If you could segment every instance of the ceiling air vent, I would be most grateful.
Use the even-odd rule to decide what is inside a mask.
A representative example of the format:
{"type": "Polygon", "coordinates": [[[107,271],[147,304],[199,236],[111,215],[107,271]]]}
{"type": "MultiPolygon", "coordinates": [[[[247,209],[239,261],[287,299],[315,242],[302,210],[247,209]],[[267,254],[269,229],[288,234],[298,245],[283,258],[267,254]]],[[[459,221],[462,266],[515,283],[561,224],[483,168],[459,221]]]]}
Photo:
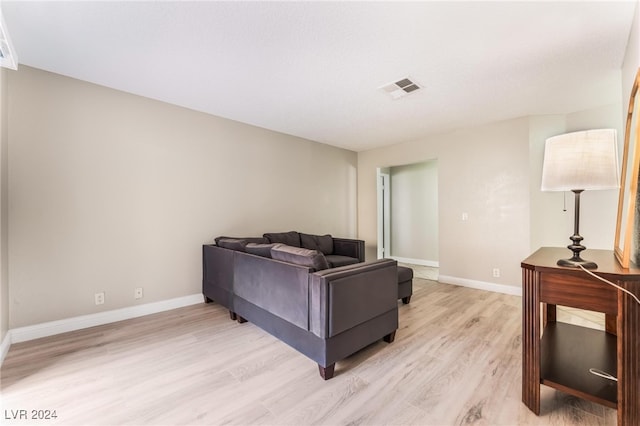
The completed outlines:
{"type": "Polygon", "coordinates": [[[421,88],[417,83],[408,78],[404,78],[395,82],[384,85],[379,88],[383,90],[389,94],[394,100],[406,96],[411,93],[421,88]]]}

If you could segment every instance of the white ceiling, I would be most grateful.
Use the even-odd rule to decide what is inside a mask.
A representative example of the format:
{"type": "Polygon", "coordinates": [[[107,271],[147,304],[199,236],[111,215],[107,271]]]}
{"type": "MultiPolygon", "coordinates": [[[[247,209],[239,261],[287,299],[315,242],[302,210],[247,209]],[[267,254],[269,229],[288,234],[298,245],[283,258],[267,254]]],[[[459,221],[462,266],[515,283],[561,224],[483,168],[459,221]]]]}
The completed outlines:
{"type": "Polygon", "coordinates": [[[357,151],[397,143],[476,124],[529,115],[566,113],[621,101],[620,70],[634,14],[635,1],[563,2],[266,2],[0,2],[19,63],[223,117],[357,151]],[[425,88],[396,101],[378,87],[408,76],[425,88]]]}

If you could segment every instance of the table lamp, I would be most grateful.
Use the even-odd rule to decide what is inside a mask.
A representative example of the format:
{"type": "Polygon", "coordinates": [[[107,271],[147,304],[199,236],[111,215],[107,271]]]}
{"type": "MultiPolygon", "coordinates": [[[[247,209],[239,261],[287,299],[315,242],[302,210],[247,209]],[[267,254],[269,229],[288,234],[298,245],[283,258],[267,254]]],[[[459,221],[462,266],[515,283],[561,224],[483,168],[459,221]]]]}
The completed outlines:
{"type": "Polygon", "coordinates": [[[580,194],[585,190],[597,190],[614,189],[619,187],[618,157],[615,129],[599,129],[568,133],[552,137],[546,140],[543,165],[541,191],[572,191],[575,195],[574,226],[574,234],[569,238],[573,243],[566,247],[574,253],[570,259],[562,259],[557,262],[558,266],[577,267],[581,266],[588,269],[598,268],[596,263],[581,259],[580,254],[586,247],[581,244],[583,238],[579,234],[580,194]]]}

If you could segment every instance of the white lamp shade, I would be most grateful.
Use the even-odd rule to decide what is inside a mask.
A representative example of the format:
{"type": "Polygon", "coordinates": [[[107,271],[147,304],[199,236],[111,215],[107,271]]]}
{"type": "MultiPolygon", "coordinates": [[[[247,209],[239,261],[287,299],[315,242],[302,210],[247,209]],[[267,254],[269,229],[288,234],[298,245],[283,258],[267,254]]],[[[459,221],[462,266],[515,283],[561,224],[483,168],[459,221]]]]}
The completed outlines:
{"type": "Polygon", "coordinates": [[[619,187],[618,155],[615,129],[599,129],[571,133],[555,136],[546,140],[542,175],[541,191],[596,190],[613,189],[619,187]]]}

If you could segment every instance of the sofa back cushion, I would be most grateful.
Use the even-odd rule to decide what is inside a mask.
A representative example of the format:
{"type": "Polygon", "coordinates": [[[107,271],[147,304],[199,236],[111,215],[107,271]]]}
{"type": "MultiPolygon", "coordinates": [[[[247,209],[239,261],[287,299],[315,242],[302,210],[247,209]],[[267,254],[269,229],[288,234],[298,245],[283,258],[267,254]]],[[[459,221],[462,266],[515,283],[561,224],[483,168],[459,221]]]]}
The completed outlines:
{"type": "Polygon", "coordinates": [[[324,255],[319,251],[285,245],[283,244],[278,244],[271,249],[271,258],[298,265],[312,268],[316,271],[324,270],[329,268],[329,265],[324,255]]]}
{"type": "Polygon", "coordinates": [[[294,231],[288,231],[290,232],[276,233],[265,233],[263,237],[267,238],[269,243],[280,243],[285,244],[289,246],[296,247],[301,247],[300,240],[300,236],[298,232],[294,231]]]}
{"type": "Polygon", "coordinates": [[[245,247],[245,251],[250,254],[252,254],[264,257],[271,258],[271,249],[279,243],[258,244],[254,243],[247,243],[245,247]]]}
{"type": "Polygon", "coordinates": [[[315,250],[319,251],[325,255],[329,255],[333,254],[333,239],[330,234],[322,235],[316,235],[300,233],[301,247],[308,249],[315,250]]]}

